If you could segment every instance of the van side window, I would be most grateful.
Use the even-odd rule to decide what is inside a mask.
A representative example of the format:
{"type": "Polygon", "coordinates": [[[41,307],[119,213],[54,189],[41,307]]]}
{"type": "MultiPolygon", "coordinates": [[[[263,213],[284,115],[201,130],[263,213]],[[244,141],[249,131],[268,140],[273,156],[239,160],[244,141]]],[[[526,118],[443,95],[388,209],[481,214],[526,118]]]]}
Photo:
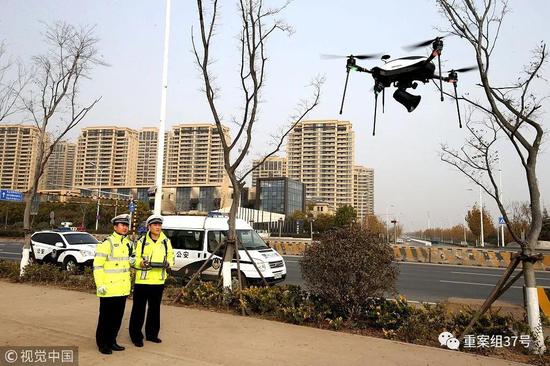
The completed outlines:
{"type": "Polygon", "coordinates": [[[163,231],[168,238],[169,238],[174,249],[197,250],[203,250],[203,238],[204,232],[195,230],[173,230],[165,229],[163,231]]]}
{"type": "Polygon", "coordinates": [[[209,231],[208,234],[208,250],[209,252],[213,252],[219,245],[219,244],[227,239],[227,232],[219,231],[209,231]]]}

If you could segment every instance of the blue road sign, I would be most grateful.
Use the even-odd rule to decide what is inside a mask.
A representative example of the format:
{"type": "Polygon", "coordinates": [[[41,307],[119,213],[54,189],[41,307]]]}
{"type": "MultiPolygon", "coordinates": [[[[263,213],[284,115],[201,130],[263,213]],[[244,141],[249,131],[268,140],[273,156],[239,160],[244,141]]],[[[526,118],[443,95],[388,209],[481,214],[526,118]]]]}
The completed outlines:
{"type": "Polygon", "coordinates": [[[15,201],[22,202],[23,200],[23,193],[21,192],[10,190],[0,190],[0,200],[11,201],[15,201]]]}
{"type": "Polygon", "coordinates": [[[499,225],[501,225],[505,224],[505,221],[503,217],[499,217],[499,225]]]}
{"type": "Polygon", "coordinates": [[[132,202],[131,202],[128,207],[131,214],[132,213],[135,211],[135,204],[132,202]]]}

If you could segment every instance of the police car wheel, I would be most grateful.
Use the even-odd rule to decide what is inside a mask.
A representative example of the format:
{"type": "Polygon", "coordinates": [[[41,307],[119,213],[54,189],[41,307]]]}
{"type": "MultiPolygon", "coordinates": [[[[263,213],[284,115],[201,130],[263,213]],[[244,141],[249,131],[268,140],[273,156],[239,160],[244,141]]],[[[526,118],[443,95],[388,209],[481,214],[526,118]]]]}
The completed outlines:
{"type": "Polygon", "coordinates": [[[78,264],[74,258],[73,257],[69,257],[65,259],[64,264],[64,269],[69,272],[76,272],[78,269],[78,264]]]}
{"type": "MultiPolygon", "coordinates": [[[[235,290],[239,288],[238,275],[236,271],[233,271],[232,274],[232,289],[235,290]]],[[[248,287],[248,282],[246,277],[241,271],[241,288],[243,288],[243,289],[248,287]]]]}

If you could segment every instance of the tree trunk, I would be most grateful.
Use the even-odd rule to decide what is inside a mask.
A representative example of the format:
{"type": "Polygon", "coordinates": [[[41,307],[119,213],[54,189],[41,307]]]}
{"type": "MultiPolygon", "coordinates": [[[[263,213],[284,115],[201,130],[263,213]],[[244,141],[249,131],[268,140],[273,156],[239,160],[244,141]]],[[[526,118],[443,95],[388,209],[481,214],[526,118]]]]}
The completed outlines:
{"type": "Polygon", "coordinates": [[[44,144],[45,134],[41,130],[38,141],[38,150],[34,165],[34,175],[31,187],[25,201],[25,207],[23,220],[24,228],[24,235],[25,235],[22,253],[22,258],[20,264],[20,275],[23,275],[25,267],[29,264],[29,260],[31,245],[31,237],[32,233],[31,222],[31,211],[32,203],[37,193],[39,183],[43,168],[42,165],[44,153],[44,144]]]}
{"type": "Polygon", "coordinates": [[[229,230],[226,244],[227,248],[224,255],[222,276],[223,278],[223,287],[226,288],[232,289],[231,268],[232,259],[236,250],[238,256],[238,253],[236,242],[236,220],[237,212],[240,202],[241,189],[238,181],[232,177],[231,177],[233,188],[233,200],[230,209],[228,221],[229,230]]]}

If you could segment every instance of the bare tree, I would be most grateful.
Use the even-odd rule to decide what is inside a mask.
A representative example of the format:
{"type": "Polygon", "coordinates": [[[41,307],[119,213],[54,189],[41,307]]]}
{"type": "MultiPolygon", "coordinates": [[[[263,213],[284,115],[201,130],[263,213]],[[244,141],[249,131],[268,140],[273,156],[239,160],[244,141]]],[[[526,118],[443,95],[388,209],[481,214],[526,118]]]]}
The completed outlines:
{"type": "Polygon", "coordinates": [[[540,259],[535,250],[542,224],[540,193],[536,171],[539,153],[544,133],[540,111],[543,98],[537,95],[534,89],[538,81],[543,80],[540,72],[547,58],[546,43],[542,43],[533,51],[530,63],[523,68],[520,76],[508,85],[499,85],[490,78],[490,67],[495,60],[493,54],[508,7],[507,1],[486,0],[482,1],[468,0],[436,0],[443,14],[450,24],[452,33],[464,39],[474,50],[484,98],[480,101],[464,95],[457,98],[472,107],[469,118],[468,129],[469,136],[464,146],[458,150],[443,146],[442,159],[452,165],[485,190],[495,201],[514,239],[521,247],[521,252],[515,258],[477,315],[485,311],[519,276],[514,277],[507,283],[513,273],[514,269],[521,261],[526,288],[527,315],[530,328],[535,336],[533,349],[540,354],[545,350],[543,333],[540,318],[534,268],[534,263],[540,259]],[[500,136],[507,139],[519,158],[529,193],[531,220],[526,237],[522,239],[513,229],[510,218],[503,204],[498,182],[495,177],[496,167],[496,157],[495,143],[500,136]],[[473,121],[480,115],[480,121],[473,121]]]}
{"type": "Polygon", "coordinates": [[[206,10],[204,9],[202,0],[197,0],[200,29],[200,39],[202,50],[198,49],[194,36],[192,37],[194,54],[203,78],[206,97],[222,143],[224,154],[224,166],[233,187],[233,199],[229,213],[229,230],[224,261],[223,279],[224,287],[231,287],[230,264],[236,242],[235,223],[242,189],[246,178],[252,171],[280,149],[285,138],[298,123],[319,104],[320,91],[323,80],[319,79],[312,82],[313,96],[310,101],[302,101],[288,126],[281,130],[279,135],[274,138],[275,142],[273,149],[249,169],[242,169],[241,164],[249,152],[253,139],[253,131],[259,120],[259,106],[262,101],[262,91],[265,86],[266,70],[267,65],[266,44],[276,32],[290,33],[292,28],[277,18],[290,2],[275,8],[266,8],[263,0],[239,0],[238,7],[241,26],[239,37],[240,67],[240,78],[242,94],[242,114],[239,119],[235,118],[232,122],[238,126],[238,132],[233,140],[229,141],[223,132],[223,119],[216,101],[219,90],[214,84],[214,78],[210,69],[211,63],[212,41],[217,24],[218,8],[218,0],[213,0],[209,19],[205,19],[206,10]]]}
{"type": "Polygon", "coordinates": [[[94,34],[94,29],[90,27],[78,29],[71,25],[60,22],[46,27],[45,40],[49,48],[47,53],[33,57],[35,71],[32,81],[32,89],[28,98],[23,98],[24,107],[29,113],[34,123],[39,130],[36,159],[32,168],[33,172],[33,178],[28,193],[25,198],[24,226],[25,238],[21,268],[22,272],[28,262],[31,230],[31,206],[39,187],[39,183],[49,159],[57,143],[62,140],[64,136],[83,120],[91,109],[98,103],[101,98],[96,99],[87,105],[80,105],[79,100],[81,82],[89,77],[88,73],[93,66],[105,64],[98,58],[96,45],[98,41],[94,34]]]}
{"type": "Polygon", "coordinates": [[[21,63],[13,61],[7,58],[5,43],[0,41],[0,123],[6,118],[20,111],[21,107],[19,103],[19,98],[29,79],[28,78],[21,63]]]}

